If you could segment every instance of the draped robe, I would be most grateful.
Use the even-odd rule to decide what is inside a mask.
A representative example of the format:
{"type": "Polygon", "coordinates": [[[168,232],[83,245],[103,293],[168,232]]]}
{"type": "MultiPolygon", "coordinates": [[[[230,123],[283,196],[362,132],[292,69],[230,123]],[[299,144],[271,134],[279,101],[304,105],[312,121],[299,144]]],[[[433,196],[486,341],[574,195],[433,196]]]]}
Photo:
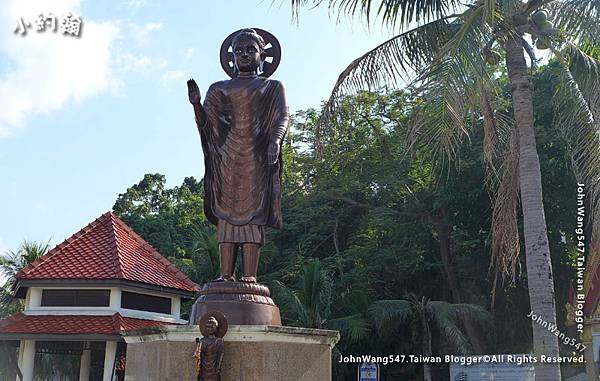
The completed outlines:
{"type": "MultiPolygon", "coordinates": [[[[206,122],[200,129],[205,162],[205,174],[204,178],[205,198],[204,208],[207,219],[220,228],[224,226],[231,230],[227,242],[232,241],[231,235],[236,235],[234,242],[256,242],[257,226],[262,235],[262,226],[281,228],[282,224],[280,182],[281,184],[281,151],[276,165],[269,165],[267,149],[270,142],[283,140],[289,120],[287,104],[283,85],[279,81],[257,78],[236,78],[215,83],[208,89],[204,103],[206,122]]],[[[223,241],[221,231],[219,242],[223,241]]]]}
{"type": "Polygon", "coordinates": [[[210,336],[201,338],[201,352],[200,359],[201,363],[200,368],[201,370],[198,375],[197,380],[200,381],[220,381],[220,370],[218,367],[224,348],[224,340],[221,338],[210,336]]]}

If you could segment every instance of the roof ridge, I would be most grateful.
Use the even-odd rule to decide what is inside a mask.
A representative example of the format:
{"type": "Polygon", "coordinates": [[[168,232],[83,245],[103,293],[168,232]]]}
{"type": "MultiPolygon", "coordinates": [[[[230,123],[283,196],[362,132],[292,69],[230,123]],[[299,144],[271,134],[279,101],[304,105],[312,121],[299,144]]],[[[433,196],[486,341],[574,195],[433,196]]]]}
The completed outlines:
{"type": "Polygon", "coordinates": [[[129,226],[118,217],[114,213],[110,212],[113,220],[115,222],[131,237],[135,239],[139,243],[141,248],[143,249],[154,258],[160,261],[164,265],[166,270],[171,272],[175,277],[181,280],[189,286],[193,288],[198,288],[198,285],[194,282],[184,273],[166,258],[158,252],[158,250],[145,240],[129,226]]]}
{"type": "Polygon", "coordinates": [[[121,245],[119,241],[119,235],[117,231],[117,223],[118,217],[112,212],[108,212],[111,224],[112,231],[111,238],[111,243],[114,245],[115,251],[114,267],[116,268],[116,273],[119,279],[124,277],[122,262],[122,250],[121,245]]]}
{"type": "Polygon", "coordinates": [[[59,253],[64,249],[71,245],[75,241],[79,238],[83,236],[91,231],[103,221],[100,220],[106,219],[111,212],[106,212],[82,228],[78,231],[67,238],[43,255],[23,268],[15,275],[18,280],[22,275],[25,275],[32,271],[40,265],[45,262],[50,258],[59,253]]]}
{"type": "Polygon", "coordinates": [[[116,332],[120,332],[123,328],[122,329],[123,324],[123,320],[122,316],[118,313],[116,313],[111,316],[112,318],[113,328],[116,332]]]}

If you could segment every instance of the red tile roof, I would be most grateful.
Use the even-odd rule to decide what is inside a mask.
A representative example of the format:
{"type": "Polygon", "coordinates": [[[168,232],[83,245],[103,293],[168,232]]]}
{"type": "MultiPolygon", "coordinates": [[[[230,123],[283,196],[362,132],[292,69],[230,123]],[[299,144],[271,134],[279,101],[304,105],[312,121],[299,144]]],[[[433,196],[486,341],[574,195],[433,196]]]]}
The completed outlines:
{"type": "Polygon", "coordinates": [[[40,258],[21,270],[17,275],[17,280],[50,279],[93,279],[98,280],[119,279],[193,292],[199,291],[198,285],[193,282],[129,227],[112,212],[107,212],[40,258]]]}
{"type": "Polygon", "coordinates": [[[122,331],[156,326],[173,325],[170,323],[124,317],[117,313],[112,315],[99,316],[77,315],[26,315],[22,313],[18,313],[0,321],[0,334],[42,334],[65,335],[88,334],[118,335],[122,331]]]}

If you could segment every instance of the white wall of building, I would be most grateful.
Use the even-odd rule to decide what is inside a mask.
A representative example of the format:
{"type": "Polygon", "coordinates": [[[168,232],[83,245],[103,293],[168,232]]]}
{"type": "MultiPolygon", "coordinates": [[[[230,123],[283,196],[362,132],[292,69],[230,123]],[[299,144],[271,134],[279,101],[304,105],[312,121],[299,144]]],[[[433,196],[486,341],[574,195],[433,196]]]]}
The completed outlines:
{"type": "MultiPolygon", "coordinates": [[[[118,313],[124,317],[182,324],[187,321],[180,319],[181,301],[181,297],[171,294],[141,290],[131,287],[110,287],[109,307],[51,307],[41,306],[42,293],[44,289],[67,289],[71,290],[75,287],[30,287],[27,292],[24,314],[29,315],[95,315],[102,316],[111,315],[118,313]],[[171,313],[167,314],[145,311],[127,309],[121,307],[121,297],[123,291],[127,291],[154,296],[171,298],[171,313]]],[[[76,289],[101,289],[105,290],[108,288],[99,286],[93,287],[88,286],[86,287],[76,287],[76,289]]]]}

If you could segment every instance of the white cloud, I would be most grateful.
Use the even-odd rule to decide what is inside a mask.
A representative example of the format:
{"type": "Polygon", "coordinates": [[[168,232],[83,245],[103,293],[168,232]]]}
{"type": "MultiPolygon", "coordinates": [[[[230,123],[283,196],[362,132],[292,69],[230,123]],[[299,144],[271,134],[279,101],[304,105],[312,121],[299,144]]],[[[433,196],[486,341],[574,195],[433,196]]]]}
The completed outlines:
{"type": "Polygon", "coordinates": [[[8,0],[0,10],[0,25],[14,25],[19,16],[32,23],[32,28],[23,36],[17,34],[7,33],[0,36],[0,55],[10,63],[10,67],[0,73],[0,137],[9,135],[13,129],[24,125],[28,117],[33,114],[47,114],[58,110],[70,101],[79,101],[114,87],[118,84],[110,69],[112,45],[120,30],[113,24],[108,22],[98,23],[87,19],[80,12],[79,0],[54,0],[50,8],[45,0],[22,1],[8,0]],[[79,15],[83,22],[81,36],[77,38],[52,31],[37,32],[33,23],[38,14],[50,12],[58,16],[68,12],[79,15]]]}
{"type": "Polygon", "coordinates": [[[186,79],[186,73],[185,71],[177,70],[169,70],[161,75],[160,79],[160,83],[164,86],[168,86],[175,82],[180,81],[182,81],[185,77],[186,79]]]}
{"type": "Polygon", "coordinates": [[[140,45],[144,45],[148,41],[148,37],[151,32],[156,31],[162,29],[162,23],[148,23],[142,26],[132,23],[128,25],[130,26],[131,34],[135,41],[140,45]]]}

